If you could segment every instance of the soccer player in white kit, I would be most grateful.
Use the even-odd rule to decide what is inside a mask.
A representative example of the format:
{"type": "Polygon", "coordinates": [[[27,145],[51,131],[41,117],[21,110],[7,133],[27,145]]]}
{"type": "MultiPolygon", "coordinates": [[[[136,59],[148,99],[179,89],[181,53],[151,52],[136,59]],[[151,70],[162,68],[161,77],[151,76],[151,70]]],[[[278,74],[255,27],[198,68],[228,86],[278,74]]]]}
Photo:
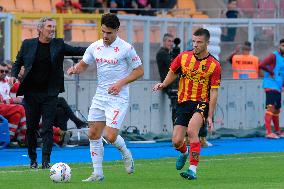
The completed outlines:
{"type": "Polygon", "coordinates": [[[101,39],[91,44],[87,49],[81,61],[77,64],[67,70],[67,74],[78,74],[86,70],[90,64],[96,63],[97,69],[98,86],[89,111],[88,119],[90,130],[89,128],[90,151],[94,170],[91,176],[84,181],[89,182],[102,181],[104,178],[102,166],[104,151],[102,139],[102,135],[120,151],[124,160],[126,172],[130,174],[134,172],[134,162],[130,150],[126,147],[124,139],[118,134],[121,125],[127,111],[129,98],[129,88],[128,84],[136,80],[144,74],[142,63],[134,48],[128,43],[121,39],[117,35],[120,24],[118,17],[114,14],[108,13],[102,16],[101,21],[101,27],[103,39],[101,39]]]}

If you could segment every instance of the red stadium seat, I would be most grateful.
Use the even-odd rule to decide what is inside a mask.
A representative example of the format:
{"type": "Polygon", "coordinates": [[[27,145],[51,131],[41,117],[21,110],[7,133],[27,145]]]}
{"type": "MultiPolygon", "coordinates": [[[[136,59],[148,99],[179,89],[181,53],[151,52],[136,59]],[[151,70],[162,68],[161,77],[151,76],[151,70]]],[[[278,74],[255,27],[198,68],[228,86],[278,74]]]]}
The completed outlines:
{"type": "Polygon", "coordinates": [[[15,0],[15,4],[17,9],[23,10],[25,12],[33,12],[35,11],[33,5],[33,0],[15,0]]]}
{"type": "Polygon", "coordinates": [[[259,12],[258,10],[257,18],[275,18],[275,12],[274,14],[276,6],[274,2],[275,1],[267,0],[258,0],[257,4],[258,8],[259,12]]]}
{"type": "Polygon", "coordinates": [[[22,11],[19,9],[17,9],[15,4],[14,0],[0,0],[0,4],[4,9],[5,12],[9,12],[22,11]]]}
{"type": "Polygon", "coordinates": [[[254,1],[255,0],[237,0],[237,5],[239,9],[241,9],[242,12],[248,16],[246,17],[252,18],[254,17],[254,13],[256,9],[256,7],[254,1]]]}
{"type": "Polygon", "coordinates": [[[51,0],[39,0],[41,1],[37,0],[34,0],[34,9],[39,12],[52,12],[51,0]]]}

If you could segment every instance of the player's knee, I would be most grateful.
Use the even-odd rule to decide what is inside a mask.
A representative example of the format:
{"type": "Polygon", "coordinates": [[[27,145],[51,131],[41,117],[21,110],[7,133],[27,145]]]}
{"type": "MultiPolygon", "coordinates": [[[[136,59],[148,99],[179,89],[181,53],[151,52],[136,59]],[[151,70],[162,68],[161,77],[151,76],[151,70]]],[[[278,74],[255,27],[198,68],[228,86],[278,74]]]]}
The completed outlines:
{"type": "Polygon", "coordinates": [[[197,132],[194,130],[190,128],[188,128],[187,133],[189,138],[199,137],[198,136],[198,132],[197,132]]]}
{"type": "Polygon", "coordinates": [[[172,143],[175,148],[176,148],[180,147],[183,143],[184,141],[176,137],[173,137],[172,139],[172,143]]]}
{"type": "Polygon", "coordinates": [[[278,112],[278,109],[273,105],[268,105],[267,107],[267,111],[273,113],[274,114],[278,112]]]}
{"type": "Polygon", "coordinates": [[[114,143],[116,141],[117,135],[116,134],[108,133],[103,137],[107,138],[105,139],[111,143],[114,143]]]}
{"type": "Polygon", "coordinates": [[[94,132],[91,128],[89,131],[89,139],[92,140],[97,140],[101,138],[101,136],[96,132],[94,132]]]}

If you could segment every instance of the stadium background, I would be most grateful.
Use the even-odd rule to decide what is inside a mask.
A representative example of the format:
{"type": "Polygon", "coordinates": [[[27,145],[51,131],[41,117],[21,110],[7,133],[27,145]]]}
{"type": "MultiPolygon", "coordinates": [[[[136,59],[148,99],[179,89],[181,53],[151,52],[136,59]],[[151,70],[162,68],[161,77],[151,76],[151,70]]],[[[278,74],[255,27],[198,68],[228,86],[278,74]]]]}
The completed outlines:
{"type": "MultiPolygon", "coordinates": [[[[186,50],[193,31],[198,27],[207,27],[211,32],[212,36],[209,50],[220,60],[223,70],[222,77],[223,79],[215,117],[215,126],[217,131],[212,137],[217,138],[222,136],[231,137],[263,136],[264,132],[263,122],[264,106],[264,93],[261,87],[261,80],[231,80],[231,66],[226,60],[227,56],[233,51],[236,45],[241,44],[246,40],[252,42],[252,53],[258,56],[260,60],[276,49],[278,42],[283,36],[284,21],[283,16],[284,0],[237,0],[238,7],[241,14],[238,19],[227,19],[223,17],[227,1],[221,0],[178,0],[175,9],[157,9],[157,16],[144,16],[126,15],[124,11],[119,10],[119,16],[121,20],[120,37],[133,44],[144,63],[145,73],[144,77],[131,85],[131,97],[129,111],[121,129],[129,136],[136,136],[136,140],[162,139],[168,139],[171,134],[172,128],[169,98],[161,93],[152,93],[152,87],[159,79],[157,67],[155,60],[155,55],[161,44],[163,34],[169,32],[183,40],[180,46],[181,50],[186,50]],[[236,40],[229,42],[224,42],[220,40],[221,33],[225,31],[228,26],[237,28],[236,40]]],[[[0,13],[1,31],[1,36],[0,54],[1,60],[6,59],[14,60],[22,41],[27,38],[38,37],[35,26],[37,19],[43,16],[50,16],[56,18],[58,27],[56,33],[56,37],[64,37],[64,22],[72,19],[72,28],[71,32],[72,40],[66,42],[73,44],[87,46],[100,37],[100,32],[99,14],[55,14],[55,4],[59,0],[0,0],[0,5],[4,7],[5,13],[0,13]]],[[[85,73],[71,78],[66,76],[66,92],[62,94],[74,110],[79,110],[77,115],[86,117],[91,99],[95,91],[96,82],[95,73],[95,65],[85,73]]],[[[80,57],[66,57],[65,69],[71,66],[80,57]]],[[[75,128],[70,121],[69,128],[75,128]]],[[[283,117],[280,124],[283,125],[283,117]]]]}

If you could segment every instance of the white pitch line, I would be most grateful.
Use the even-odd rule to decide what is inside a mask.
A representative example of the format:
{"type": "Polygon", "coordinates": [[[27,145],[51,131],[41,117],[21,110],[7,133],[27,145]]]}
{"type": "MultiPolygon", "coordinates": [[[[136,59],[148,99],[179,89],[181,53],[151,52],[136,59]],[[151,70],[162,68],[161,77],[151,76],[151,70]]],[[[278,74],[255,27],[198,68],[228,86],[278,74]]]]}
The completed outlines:
{"type": "MultiPolygon", "coordinates": [[[[277,158],[284,157],[284,155],[272,155],[270,156],[258,156],[246,157],[228,158],[215,158],[203,160],[199,160],[202,162],[219,161],[237,160],[235,161],[241,160],[256,159],[273,158],[277,158]]],[[[27,170],[12,170],[0,171],[0,174],[15,173],[33,172],[42,171],[46,171],[39,168],[38,170],[32,170],[27,168],[27,170]]],[[[80,167],[72,168],[72,170],[76,170],[88,168],[92,168],[91,164],[80,163],[81,165],[80,167]]],[[[118,162],[113,164],[116,164],[114,165],[106,165],[103,167],[108,169],[111,168],[115,166],[119,167],[123,167],[124,166],[122,162],[118,162]]],[[[164,164],[165,162],[161,162],[157,161],[155,162],[147,162],[147,164],[155,165],[159,165],[162,163],[164,164]]],[[[144,164],[140,163],[136,163],[135,166],[144,166],[144,164]]],[[[176,162],[174,161],[168,161],[165,163],[170,164],[172,164],[176,162]]],[[[25,166],[21,166],[19,167],[23,167],[25,166]]],[[[26,165],[27,167],[29,166],[27,165],[26,165]]],[[[116,162],[115,160],[114,162],[116,162]]]]}

